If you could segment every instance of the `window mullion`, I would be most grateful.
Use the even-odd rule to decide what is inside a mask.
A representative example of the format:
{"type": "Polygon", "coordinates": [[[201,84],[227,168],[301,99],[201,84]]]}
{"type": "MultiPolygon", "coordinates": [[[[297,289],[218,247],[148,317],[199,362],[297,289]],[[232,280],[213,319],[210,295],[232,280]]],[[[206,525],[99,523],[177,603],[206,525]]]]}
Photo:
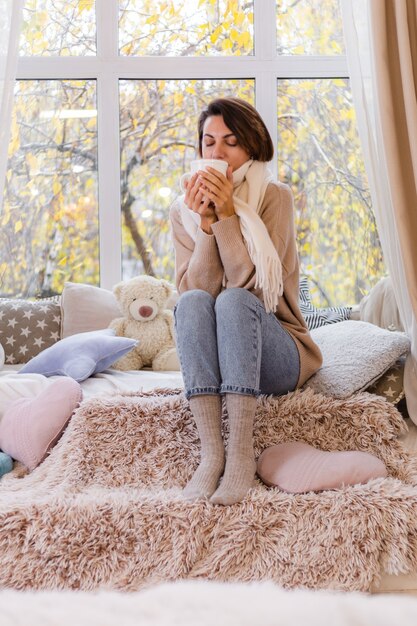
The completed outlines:
{"type": "Polygon", "coordinates": [[[118,54],[118,18],[119,0],[96,0],[97,39],[97,59],[117,60],[118,54]]]}
{"type": "MultiPolygon", "coordinates": [[[[276,84],[276,6],[276,0],[254,0],[254,24],[255,60],[261,64],[255,75],[255,95],[256,107],[263,119],[270,133],[276,153],[277,145],[277,117],[276,84]]],[[[270,165],[276,176],[276,158],[274,158],[270,165]]]]}
{"type": "Polygon", "coordinates": [[[257,59],[267,60],[276,57],[276,0],[254,0],[254,32],[255,54],[257,59]]]}
{"type": "Polygon", "coordinates": [[[120,190],[120,151],[119,128],[119,93],[117,76],[102,73],[99,77],[97,83],[98,117],[98,138],[99,224],[100,254],[100,283],[102,287],[110,288],[117,282],[121,280],[121,220],[120,209],[121,205],[120,190]]]}
{"type": "Polygon", "coordinates": [[[119,95],[118,74],[113,72],[118,60],[118,0],[96,0],[97,34],[97,59],[98,73],[97,88],[98,110],[98,139],[99,223],[100,257],[100,285],[105,288],[110,288],[121,279],[121,237],[120,158],[119,120],[119,95]]]}

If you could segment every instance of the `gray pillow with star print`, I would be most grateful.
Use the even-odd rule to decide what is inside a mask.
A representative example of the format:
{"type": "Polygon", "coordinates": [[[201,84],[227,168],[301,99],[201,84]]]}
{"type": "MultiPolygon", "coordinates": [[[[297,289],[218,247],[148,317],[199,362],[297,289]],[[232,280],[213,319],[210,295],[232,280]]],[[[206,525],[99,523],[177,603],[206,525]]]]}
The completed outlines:
{"type": "Polygon", "coordinates": [[[6,365],[22,364],[27,362],[60,339],[61,313],[59,297],[35,300],[13,299],[0,298],[0,342],[4,348],[6,365]]]}

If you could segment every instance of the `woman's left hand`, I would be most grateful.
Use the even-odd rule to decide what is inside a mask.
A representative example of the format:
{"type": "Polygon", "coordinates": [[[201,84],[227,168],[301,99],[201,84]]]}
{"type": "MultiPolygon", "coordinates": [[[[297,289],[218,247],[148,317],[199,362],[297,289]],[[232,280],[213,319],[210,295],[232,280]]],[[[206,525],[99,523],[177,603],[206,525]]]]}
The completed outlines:
{"type": "Polygon", "coordinates": [[[232,168],[229,164],[225,177],[221,172],[209,166],[206,171],[199,171],[199,177],[205,194],[213,204],[215,212],[219,220],[229,217],[235,214],[235,210],[233,200],[233,185],[232,168]]]}

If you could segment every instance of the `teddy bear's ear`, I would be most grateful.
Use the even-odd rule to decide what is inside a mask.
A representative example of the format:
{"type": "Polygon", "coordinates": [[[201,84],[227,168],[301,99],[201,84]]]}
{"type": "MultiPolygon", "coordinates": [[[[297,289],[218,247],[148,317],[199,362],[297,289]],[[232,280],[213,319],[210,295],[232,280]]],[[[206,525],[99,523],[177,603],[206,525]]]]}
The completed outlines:
{"type": "Polygon", "coordinates": [[[125,283],[126,282],[122,281],[114,286],[113,288],[113,292],[117,300],[118,299],[119,299],[122,290],[125,283]]]}
{"type": "Polygon", "coordinates": [[[168,298],[172,293],[172,287],[169,282],[163,279],[160,279],[160,282],[164,288],[166,293],[166,297],[168,298]]]}

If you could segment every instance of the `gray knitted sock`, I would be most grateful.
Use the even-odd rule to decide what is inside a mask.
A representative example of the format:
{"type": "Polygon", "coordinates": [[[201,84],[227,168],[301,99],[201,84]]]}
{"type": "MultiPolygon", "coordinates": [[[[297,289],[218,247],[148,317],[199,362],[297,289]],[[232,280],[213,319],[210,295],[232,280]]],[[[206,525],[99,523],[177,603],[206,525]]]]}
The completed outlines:
{"type": "Polygon", "coordinates": [[[248,395],[227,393],[226,398],[226,404],[229,422],[229,438],[227,450],[226,468],[220,486],[209,500],[213,503],[226,505],[241,501],[253,484],[256,467],[253,446],[253,424],[257,401],[256,397],[248,395]]]}
{"type": "Polygon", "coordinates": [[[221,416],[222,412],[221,395],[196,395],[190,399],[190,405],[196,424],[201,443],[201,458],[199,466],[191,479],[184,489],[183,494],[186,499],[191,500],[199,498],[209,498],[215,491],[224,469],[225,455],[224,445],[221,430],[221,416]]]}

